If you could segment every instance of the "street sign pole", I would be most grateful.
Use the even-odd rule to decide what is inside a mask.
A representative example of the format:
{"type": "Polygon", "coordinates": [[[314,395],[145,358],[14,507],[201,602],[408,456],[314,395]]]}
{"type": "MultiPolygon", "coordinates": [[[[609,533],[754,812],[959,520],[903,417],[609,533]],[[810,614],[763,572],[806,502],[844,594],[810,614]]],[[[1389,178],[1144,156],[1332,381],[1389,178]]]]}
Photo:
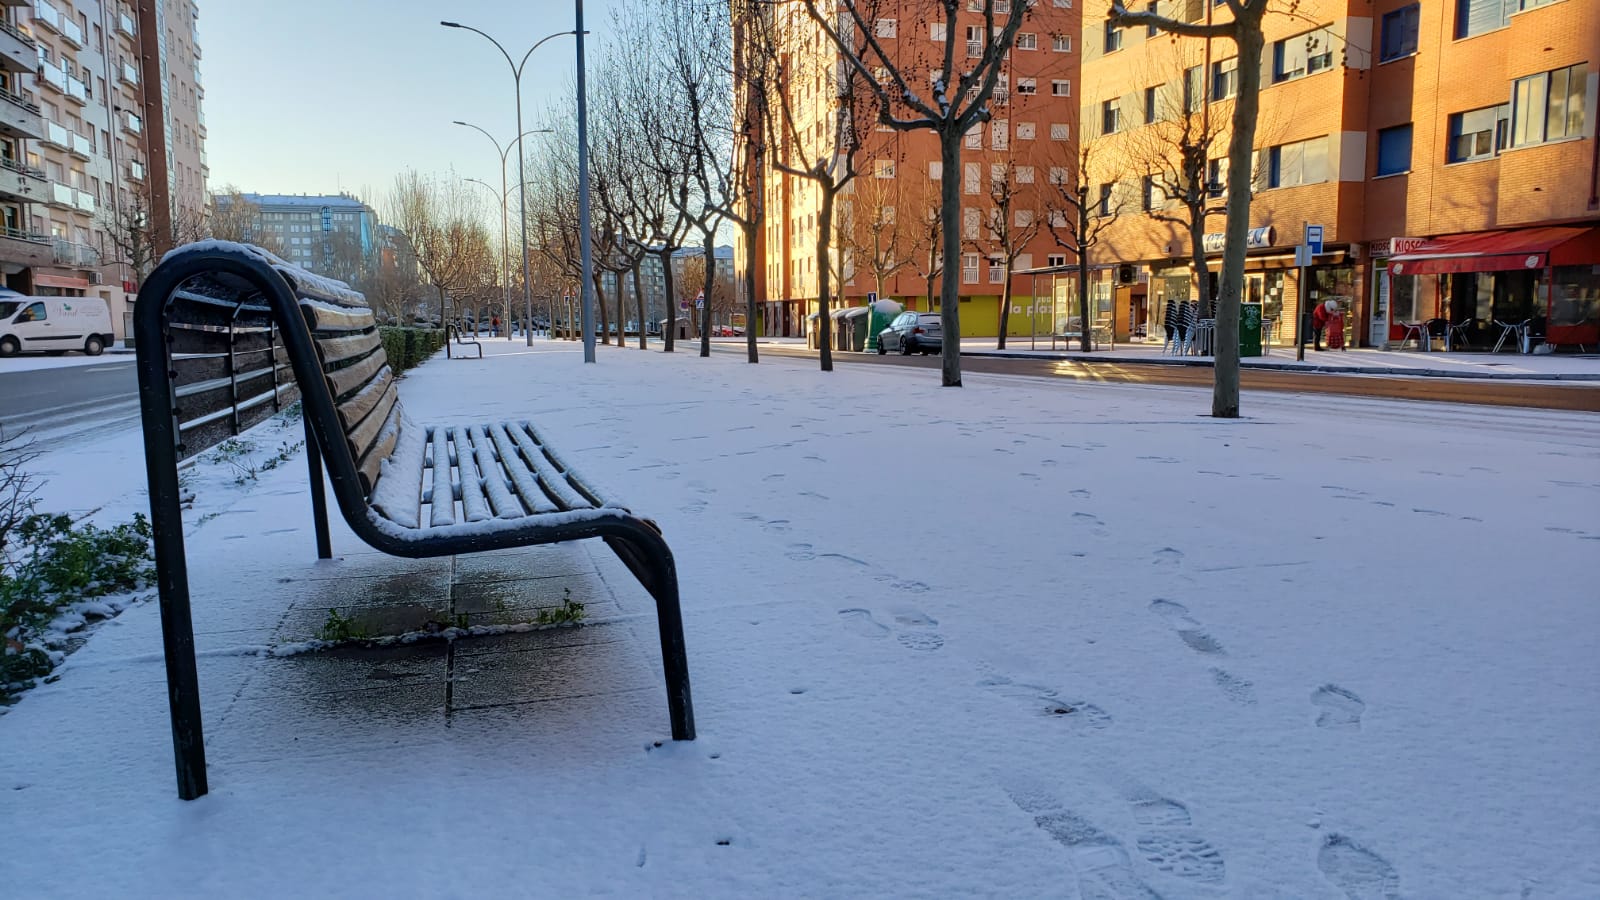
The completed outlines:
{"type": "MultiPolygon", "coordinates": [[[[1305,361],[1305,341],[1312,322],[1311,312],[1307,307],[1308,296],[1307,273],[1310,264],[1311,248],[1309,241],[1312,234],[1312,228],[1307,222],[1303,222],[1303,240],[1296,248],[1296,262],[1298,282],[1298,311],[1299,325],[1297,329],[1296,354],[1296,361],[1305,361]]],[[[1320,244],[1321,227],[1317,225],[1317,237],[1320,244]]]]}

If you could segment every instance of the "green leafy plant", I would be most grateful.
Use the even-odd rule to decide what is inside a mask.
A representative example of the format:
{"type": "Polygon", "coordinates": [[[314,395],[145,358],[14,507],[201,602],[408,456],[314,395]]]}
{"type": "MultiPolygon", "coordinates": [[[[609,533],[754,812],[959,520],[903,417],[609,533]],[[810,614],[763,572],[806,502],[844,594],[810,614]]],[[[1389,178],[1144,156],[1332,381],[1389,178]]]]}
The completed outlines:
{"type": "Polygon", "coordinates": [[[330,608],[326,619],[318,634],[318,639],[330,643],[337,643],[364,640],[369,637],[367,631],[355,620],[344,616],[335,609],[330,608]]]}
{"type": "Polygon", "coordinates": [[[538,625],[559,625],[579,623],[585,617],[585,607],[583,603],[572,600],[570,588],[565,588],[563,602],[560,607],[549,608],[540,610],[536,619],[538,625]]]}

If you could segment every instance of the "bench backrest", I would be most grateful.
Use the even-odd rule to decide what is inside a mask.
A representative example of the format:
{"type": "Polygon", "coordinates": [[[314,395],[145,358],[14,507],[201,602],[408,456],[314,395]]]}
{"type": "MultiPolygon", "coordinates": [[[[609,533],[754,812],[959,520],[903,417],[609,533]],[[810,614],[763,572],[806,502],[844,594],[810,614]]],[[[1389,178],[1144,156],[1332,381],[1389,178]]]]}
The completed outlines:
{"type": "MultiPolygon", "coordinates": [[[[153,272],[138,302],[163,303],[159,340],[149,342],[143,332],[135,345],[142,362],[149,354],[162,353],[172,399],[172,423],[179,460],[200,454],[279,411],[303,394],[322,393],[330,399],[339,421],[321,424],[328,454],[346,453],[358,476],[361,493],[370,495],[381,465],[396,445],[401,412],[393,373],[383,349],[374,314],[361,295],[342,283],[304,271],[257,247],[218,245],[249,252],[264,274],[270,268],[296,298],[298,315],[281,316],[256,282],[236,274],[208,270],[176,281],[153,272]],[[312,346],[321,383],[296,377],[290,347],[312,346]],[[333,445],[335,433],[343,436],[343,446],[333,445]]],[[[168,258],[180,260],[185,253],[202,252],[209,245],[190,245],[168,258]]],[[[321,404],[306,403],[305,413],[309,418],[321,404]]],[[[135,315],[147,316],[156,310],[143,310],[135,315]]],[[[302,376],[313,369],[302,365],[302,376]]]]}

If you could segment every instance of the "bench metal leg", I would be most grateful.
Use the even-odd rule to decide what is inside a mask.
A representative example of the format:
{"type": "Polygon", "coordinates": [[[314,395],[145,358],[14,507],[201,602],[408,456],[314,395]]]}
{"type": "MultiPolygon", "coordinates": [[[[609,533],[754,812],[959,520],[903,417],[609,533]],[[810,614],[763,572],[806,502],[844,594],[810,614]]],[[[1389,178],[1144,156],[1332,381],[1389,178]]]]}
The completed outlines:
{"type": "Polygon", "coordinates": [[[303,412],[314,522],[319,559],[332,559],[331,539],[329,526],[320,448],[312,426],[309,414],[303,412]]]}
{"type": "Polygon", "coordinates": [[[641,523],[639,533],[626,536],[606,536],[606,542],[655,599],[673,740],[695,740],[695,730],[690,686],[675,564],[669,548],[659,534],[641,523]]]}

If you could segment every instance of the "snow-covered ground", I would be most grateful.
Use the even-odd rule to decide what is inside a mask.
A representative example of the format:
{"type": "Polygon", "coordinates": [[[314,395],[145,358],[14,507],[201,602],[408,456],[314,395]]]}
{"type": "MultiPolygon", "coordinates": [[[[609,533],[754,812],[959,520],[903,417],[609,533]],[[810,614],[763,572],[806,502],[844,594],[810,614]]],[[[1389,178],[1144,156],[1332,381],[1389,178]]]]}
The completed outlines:
{"type": "Polygon", "coordinates": [[[77,367],[92,365],[102,365],[114,362],[129,362],[133,360],[132,351],[120,351],[114,348],[108,348],[105,354],[98,356],[89,356],[75,351],[61,356],[28,353],[0,360],[0,373],[18,372],[77,367]]]}
{"type": "MultiPolygon", "coordinates": [[[[574,645],[641,623],[632,638],[528,656],[522,691],[577,678],[547,702],[518,704],[515,692],[434,726],[392,699],[332,707],[298,668],[344,666],[337,655],[275,659],[249,653],[282,639],[314,563],[300,459],[206,503],[215,517],[188,527],[213,793],[188,805],[174,798],[156,605],[129,610],[0,721],[0,884],[17,897],[182,896],[806,896],[1591,898],[1599,895],[1600,616],[1594,562],[1600,546],[1600,416],[1247,393],[1243,421],[1210,420],[1208,391],[969,375],[963,390],[939,389],[931,371],[856,366],[821,375],[806,361],[601,350],[599,365],[585,367],[570,344],[485,343],[484,362],[434,360],[406,378],[401,394],[417,420],[530,417],[595,480],[663,527],[678,559],[700,741],[654,748],[667,729],[660,679],[615,674],[659,665],[648,602],[596,545],[592,556],[620,611],[571,634],[574,645]]],[[[336,565],[389,575],[389,592],[421,591],[432,570],[368,554],[341,530],[336,565]]],[[[96,458],[108,503],[135,509],[143,464],[128,453],[96,458]]],[[[372,675],[372,697],[399,697],[388,671],[372,675]]]]}

